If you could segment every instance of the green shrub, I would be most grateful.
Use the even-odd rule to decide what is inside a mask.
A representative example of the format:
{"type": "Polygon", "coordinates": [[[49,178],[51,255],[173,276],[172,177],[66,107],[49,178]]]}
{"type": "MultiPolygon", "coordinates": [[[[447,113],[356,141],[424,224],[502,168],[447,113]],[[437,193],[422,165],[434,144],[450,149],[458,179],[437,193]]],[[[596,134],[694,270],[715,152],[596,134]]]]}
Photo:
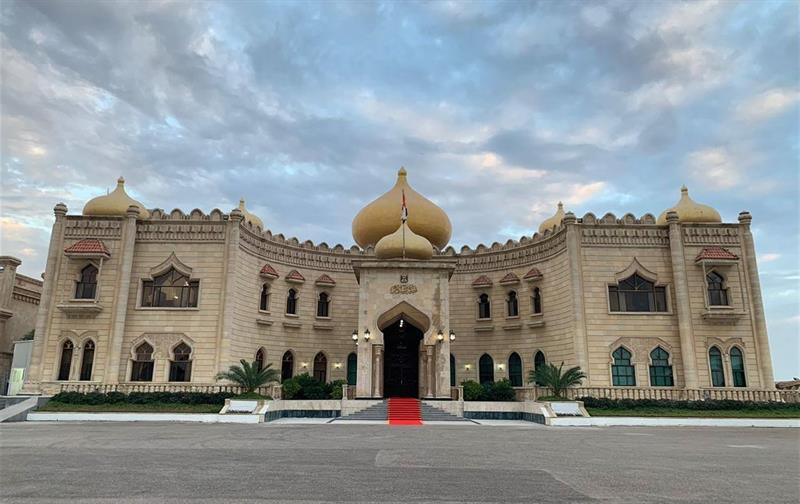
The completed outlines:
{"type": "Polygon", "coordinates": [[[513,387],[508,379],[503,379],[493,383],[489,395],[489,400],[494,401],[514,401],[516,398],[516,394],[513,387]]]}
{"type": "Polygon", "coordinates": [[[469,380],[462,382],[465,401],[512,401],[516,400],[516,395],[514,389],[509,380],[503,379],[497,382],[487,382],[480,384],[473,380],[469,380]]]}
{"type": "Polygon", "coordinates": [[[330,390],[329,394],[330,398],[338,400],[342,399],[343,391],[343,385],[347,383],[346,380],[335,380],[327,384],[330,386],[330,390]]]}
{"type": "Polygon", "coordinates": [[[659,408],[672,409],[695,410],[699,411],[706,410],[767,410],[800,411],[800,403],[765,402],[722,400],[684,401],[648,399],[616,399],[584,397],[577,399],[584,402],[585,407],[589,408],[614,410],[615,409],[659,408]]]}
{"type": "Polygon", "coordinates": [[[485,400],[485,390],[483,386],[477,382],[473,380],[467,380],[462,383],[464,399],[466,401],[480,401],[485,400]]]}
{"type": "Polygon", "coordinates": [[[230,392],[212,393],[186,392],[134,392],[127,394],[116,392],[103,393],[97,392],[84,393],[74,392],[62,392],[52,397],[51,401],[66,404],[80,404],[91,405],[114,404],[197,404],[222,405],[226,399],[235,396],[230,392]]]}
{"type": "Polygon", "coordinates": [[[291,400],[297,398],[297,395],[301,392],[302,386],[293,378],[286,380],[282,383],[282,395],[283,399],[291,400]]]}

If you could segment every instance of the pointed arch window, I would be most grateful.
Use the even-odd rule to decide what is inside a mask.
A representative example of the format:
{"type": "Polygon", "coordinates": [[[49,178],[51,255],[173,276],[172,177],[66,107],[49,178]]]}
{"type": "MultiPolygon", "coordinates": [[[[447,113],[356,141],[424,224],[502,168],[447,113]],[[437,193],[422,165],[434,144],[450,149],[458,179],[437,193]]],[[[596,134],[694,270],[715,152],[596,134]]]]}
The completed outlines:
{"type": "Polygon", "coordinates": [[[715,271],[711,271],[706,276],[708,295],[708,301],[710,306],[729,306],[728,290],[725,286],[725,281],[722,275],[721,275],[715,271]]]}
{"type": "Polygon", "coordinates": [[[329,309],[330,301],[329,296],[326,292],[321,292],[318,297],[317,304],[317,317],[329,317],[329,309]]]}
{"type": "Polygon", "coordinates": [[[744,360],[742,351],[737,347],[735,346],[730,349],[730,358],[733,387],[746,387],[746,381],[744,360]]]}
{"type": "Polygon", "coordinates": [[[294,357],[291,351],[286,351],[282,357],[281,368],[281,380],[284,381],[293,378],[294,361],[294,357]]]}
{"type": "Polygon", "coordinates": [[[479,360],[479,381],[481,384],[486,383],[490,383],[494,382],[494,367],[493,360],[491,356],[487,354],[483,354],[479,360]]]}
{"type": "Polygon", "coordinates": [[[313,375],[315,379],[323,383],[327,383],[327,359],[325,355],[321,352],[316,354],[314,360],[313,375]]]}
{"type": "Polygon", "coordinates": [[[669,353],[660,347],[657,347],[651,351],[650,356],[651,361],[650,368],[650,386],[663,386],[670,387],[674,386],[673,372],[672,367],[669,363],[669,353]]]}
{"type": "Polygon", "coordinates": [[[709,356],[709,365],[711,374],[712,387],[725,387],[725,380],[722,356],[721,352],[718,347],[712,346],[709,350],[708,354],[709,356]]]}
{"type": "MultiPolygon", "coordinates": [[[[546,361],[545,356],[542,351],[537,351],[534,356],[534,372],[546,365],[546,361]]],[[[542,385],[537,380],[536,385],[542,385]]]]}
{"type": "Polygon", "coordinates": [[[69,380],[70,378],[71,365],[73,356],[74,348],[72,341],[67,340],[62,344],[61,351],[61,356],[58,376],[58,380],[63,381],[69,380]]]}
{"type": "Polygon", "coordinates": [[[255,358],[255,362],[256,368],[259,372],[264,369],[266,357],[266,353],[264,349],[260,348],[256,353],[255,358]]]}
{"type": "Polygon", "coordinates": [[[658,286],[637,274],[620,281],[617,285],[608,286],[610,311],[615,312],[667,312],[666,293],[666,287],[658,286]]]}
{"type": "Polygon", "coordinates": [[[532,306],[532,314],[542,314],[542,305],[541,292],[539,287],[535,287],[532,292],[531,300],[532,306]]]}
{"type": "Polygon", "coordinates": [[[154,349],[149,343],[143,342],[135,349],[130,381],[153,381],[153,376],[154,364],[153,355],[154,349]]]}
{"type": "Polygon", "coordinates": [[[512,386],[517,387],[521,387],[523,384],[523,371],[522,362],[521,358],[518,353],[514,352],[508,357],[508,364],[509,380],[512,386]]]}
{"type": "Polygon", "coordinates": [[[92,377],[93,364],[95,351],[95,343],[91,340],[84,342],[80,375],[79,379],[82,381],[90,381],[92,377]]]}
{"type": "Polygon", "coordinates": [[[517,317],[519,314],[519,309],[517,295],[516,291],[510,291],[507,298],[506,302],[507,306],[507,317],[517,317]]]}
{"type": "Polygon", "coordinates": [[[478,299],[478,319],[487,319],[491,318],[491,314],[490,301],[488,294],[482,292],[478,299]]]}
{"type": "Polygon", "coordinates": [[[453,354],[451,352],[450,357],[450,386],[455,388],[456,384],[456,360],[453,354]]]}
{"type": "Polygon", "coordinates": [[[612,370],[612,382],[613,386],[634,386],[636,385],[634,365],[631,362],[632,355],[628,350],[623,347],[618,347],[612,354],[613,359],[612,370]]]}
{"type": "Polygon", "coordinates": [[[357,381],[357,355],[354,351],[348,355],[347,364],[347,383],[351,386],[355,386],[357,381]]]}
{"type": "Polygon", "coordinates": [[[90,264],[81,270],[79,280],[76,284],[75,299],[96,299],[98,269],[94,265],[90,264]]]}
{"type": "Polygon", "coordinates": [[[167,272],[150,280],[143,281],[143,287],[141,305],[143,307],[193,308],[197,307],[198,299],[199,281],[193,280],[179,272],[174,268],[170,268],[167,272]]]}
{"type": "Polygon", "coordinates": [[[289,289],[287,296],[286,303],[286,314],[293,315],[297,315],[297,292],[293,289],[289,289]]]}
{"type": "Polygon", "coordinates": [[[266,283],[264,283],[261,289],[259,303],[259,309],[262,311],[269,311],[269,300],[270,296],[269,285],[266,283]]]}
{"type": "Polygon", "coordinates": [[[174,359],[170,363],[169,382],[187,382],[191,381],[191,354],[192,352],[190,347],[186,343],[181,342],[173,350],[174,359]]]}

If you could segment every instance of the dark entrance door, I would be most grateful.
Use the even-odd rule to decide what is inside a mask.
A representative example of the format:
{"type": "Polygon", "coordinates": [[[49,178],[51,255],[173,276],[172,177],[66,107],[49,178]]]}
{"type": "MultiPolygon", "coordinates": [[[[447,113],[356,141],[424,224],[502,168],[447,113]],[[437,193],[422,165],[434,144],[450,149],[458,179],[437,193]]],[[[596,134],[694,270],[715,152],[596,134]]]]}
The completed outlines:
{"type": "Polygon", "coordinates": [[[384,397],[418,397],[419,357],[419,345],[422,338],[422,332],[406,321],[402,323],[399,321],[384,329],[384,397]]]}

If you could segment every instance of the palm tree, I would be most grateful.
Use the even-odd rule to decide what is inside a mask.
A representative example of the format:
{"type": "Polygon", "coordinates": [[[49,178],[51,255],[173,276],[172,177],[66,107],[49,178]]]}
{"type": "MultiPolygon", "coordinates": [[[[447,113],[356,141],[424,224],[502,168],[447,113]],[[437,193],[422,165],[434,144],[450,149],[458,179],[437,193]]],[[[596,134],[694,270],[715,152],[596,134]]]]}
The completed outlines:
{"type": "Polygon", "coordinates": [[[257,362],[248,363],[245,359],[240,359],[240,365],[231,365],[228,371],[218,373],[215,380],[228,380],[241,386],[245,391],[245,393],[252,393],[256,389],[267,384],[279,381],[279,375],[277,370],[271,368],[271,362],[259,370],[257,362]]]}
{"type": "Polygon", "coordinates": [[[574,386],[579,385],[586,376],[579,366],[572,367],[562,373],[564,362],[562,361],[561,365],[557,366],[551,363],[547,363],[529,372],[528,381],[534,382],[538,385],[551,388],[554,396],[558,397],[562,397],[562,392],[568,388],[574,386]]]}

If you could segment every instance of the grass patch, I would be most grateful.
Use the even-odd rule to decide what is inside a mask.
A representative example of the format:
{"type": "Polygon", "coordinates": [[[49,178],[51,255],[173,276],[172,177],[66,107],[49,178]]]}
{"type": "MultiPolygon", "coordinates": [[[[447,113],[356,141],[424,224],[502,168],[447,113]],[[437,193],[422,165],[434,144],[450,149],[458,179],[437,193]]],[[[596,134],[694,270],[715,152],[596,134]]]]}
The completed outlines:
{"type": "Polygon", "coordinates": [[[592,416],[637,417],[673,417],[696,418],[800,418],[800,411],[784,410],[767,410],[746,409],[738,410],[698,410],[656,407],[651,408],[643,407],[625,409],[587,408],[587,412],[592,416]]]}
{"type": "Polygon", "coordinates": [[[222,406],[213,404],[192,404],[170,403],[128,404],[123,403],[115,404],[69,404],[51,400],[44,406],[38,409],[38,411],[45,412],[131,412],[154,413],[217,413],[221,410],[222,406]]]}

